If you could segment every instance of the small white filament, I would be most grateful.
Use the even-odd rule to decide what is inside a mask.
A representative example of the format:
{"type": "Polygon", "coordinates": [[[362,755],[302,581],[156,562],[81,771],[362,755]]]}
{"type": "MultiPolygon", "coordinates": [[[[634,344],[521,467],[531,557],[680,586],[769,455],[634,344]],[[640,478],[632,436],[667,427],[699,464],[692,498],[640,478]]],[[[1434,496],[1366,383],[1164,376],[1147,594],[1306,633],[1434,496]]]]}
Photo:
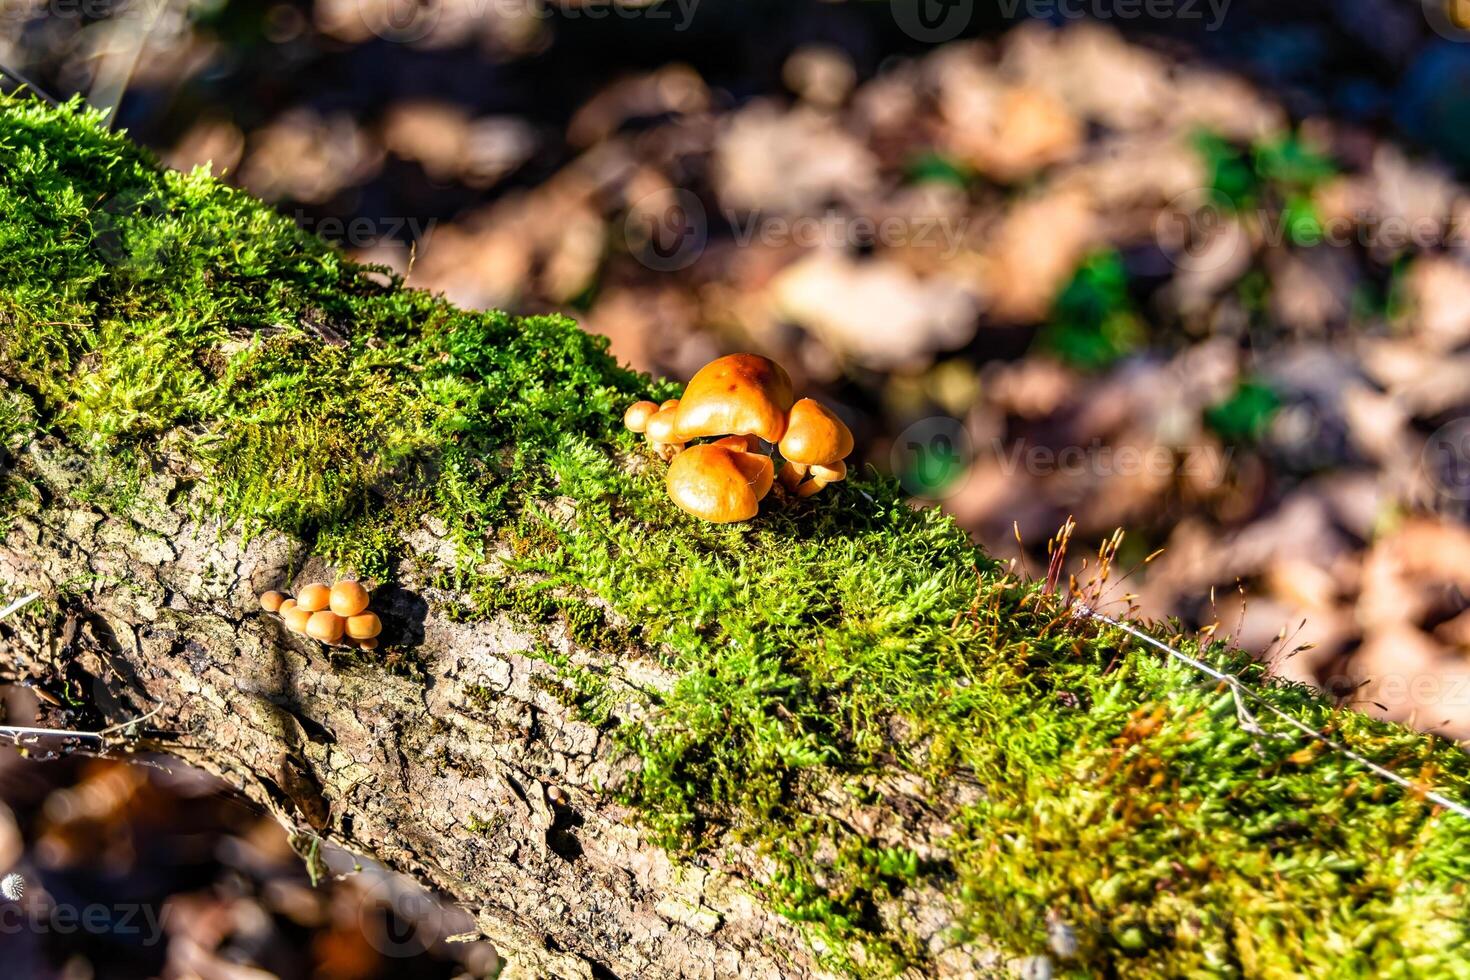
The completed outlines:
{"type": "Polygon", "coordinates": [[[1437,791],[1421,786],[1363,756],[1337,741],[1325,735],[1291,715],[1246,686],[1239,678],[1185,654],[1125,623],[1100,613],[1084,604],[1079,603],[1073,607],[1073,615],[1105,623],[1152,647],[1229,686],[1238,698],[1242,696],[1301,732],[1380,777],[1470,820],[1470,807],[1437,791]]]}
{"type": "Polygon", "coordinates": [[[23,896],[25,883],[23,875],[17,873],[10,873],[0,880],[0,895],[11,901],[19,901],[23,896]]]}

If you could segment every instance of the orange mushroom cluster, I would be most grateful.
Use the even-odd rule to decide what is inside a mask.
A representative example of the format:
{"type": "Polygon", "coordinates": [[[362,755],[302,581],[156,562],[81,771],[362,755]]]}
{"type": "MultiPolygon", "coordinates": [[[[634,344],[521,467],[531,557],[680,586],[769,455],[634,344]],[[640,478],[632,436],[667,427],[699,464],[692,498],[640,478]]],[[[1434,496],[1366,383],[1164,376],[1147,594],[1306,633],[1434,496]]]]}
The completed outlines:
{"type": "Polygon", "coordinates": [[[304,585],[295,597],[276,591],[266,591],[259,598],[262,609],[279,615],[289,629],[333,646],[350,646],[372,651],[378,646],[382,625],[379,615],[369,611],[370,597],[368,590],[357,580],[344,579],[329,587],[321,582],[304,585]]]}
{"type": "Polygon", "coordinates": [[[844,458],[852,452],[854,438],[846,425],[826,407],[810,398],[795,399],[790,376],[778,363],[756,354],[731,354],[707,364],[694,375],[681,398],[658,404],[643,400],[629,407],[623,419],[628,430],[645,435],[654,451],[670,462],[666,482],[671,498],[681,509],[706,520],[722,523],[742,521],[755,516],[777,478],[774,460],[763,448],[766,444],[778,450],[783,461],[778,478],[786,491],[805,498],[846,477],[844,458]],[[715,438],[714,442],[689,445],[694,439],[715,438]]]}

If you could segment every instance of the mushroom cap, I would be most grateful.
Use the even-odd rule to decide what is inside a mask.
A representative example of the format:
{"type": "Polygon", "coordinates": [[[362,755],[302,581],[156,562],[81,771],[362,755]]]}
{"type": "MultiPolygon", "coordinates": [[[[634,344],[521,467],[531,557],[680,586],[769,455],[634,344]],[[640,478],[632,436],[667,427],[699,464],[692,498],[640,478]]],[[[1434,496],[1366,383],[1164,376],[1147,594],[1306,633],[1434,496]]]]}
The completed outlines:
{"type": "Polygon", "coordinates": [[[297,607],[310,612],[314,612],[327,609],[330,602],[330,591],[326,585],[318,583],[311,583],[302,588],[297,597],[297,607]]]}
{"type": "Polygon", "coordinates": [[[344,618],[354,616],[366,609],[369,603],[368,591],[356,580],[342,580],[333,586],[330,593],[329,607],[332,612],[344,618]]]}
{"type": "Polygon", "coordinates": [[[297,601],[293,598],[285,598],[276,611],[283,617],[291,610],[297,608],[297,601]]]}
{"type": "Polygon", "coordinates": [[[756,515],[761,497],[769,490],[773,474],[769,458],[756,454],[736,452],[710,443],[693,446],[676,456],[669,467],[666,484],[671,499],[686,512],[711,522],[724,523],[743,521],[756,515]],[[760,462],[761,458],[766,461],[763,471],[760,462]]]}
{"type": "Polygon", "coordinates": [[[287,627],[291,630],[298,633],[305,633],[310,619],[314,613],[297,607],[282,612],[282,618],[287,627]]]}
{"type": "Polygon", "coordinates": [[[779,442],[787,427],[787,416],[794,399],[791,379],[784,369],[769,358],[752,354],[732,354],[712,361],[697,372],[686,387],[677,409],[676,432],[680,441],[709,436],[736,435],[755,435],[771,443],[779,442]]]}
{"type": "Polygon", "coordinates": [[[382,627],[380,619],[375,613],[365,612],[352,616],[346,620],[346,634],[354,639],[363,640],[373,639],[381,633],[382,627]]]}
{"type": "Polygon", "coordinates": [[[271,590],[260,595],[259,600],[261,607],[268,612],[277,612],[286,598],[282,592],[271,590]]]}
{"type": "Polygon", "coordinates": [[[677,407],[661,409],[648,419],[645,432],[649,440],[655,443],[666,444],[676,443],[682,441],[675,434],[675,430],[677,407]]]}
{"type": "Polygon", "coordinates": [[[811,466],[809,472],[812,477],[827,484],[840,482],[846,478],[847,468],[846,463],[839,459],[829,464],[815,464],[811,466]]]}
{"type": "Polygon", "coordinates": [[[379,640],[376,638],[366,638],[358,642],[358,644],[361,649],[370,651],[377,648],[379,644],[379,640]]]}
{"type": "Polygon", "coordinates": [[[640,433],[644,432],[648,419],[659,410],[659,406],[652,401],[637,401],[627,409],[624,416],[624,423],[626,428],[635,433],[640,433]]]}
{"type": "Polygon", "coordinates": [[[853,437],[849,428],[831,411],[813,399],[803,398],[792,407],[786,432],[779,443],[779,450],[785,459],[803,465],[829,465],[846,457],[853,450],[853,437]]]}
{"type": "Polygon", "coordinates": [[[764,454],[750,451],[745,436],[727,436],[711,444],[716,447],[728,449],[734,454],[736,465],[750,482],[758,500],[764,499],[774,483],[775,475],[774,463],[770,457],[764,454]]]}
{"type": "Polygon", "coordinates": [[[339,643],[343,636],[345,622],[343,618],[328,610],[321,610],[311,613],[306,626],[306,632],[314,638],[326,643],[339,643]]]}

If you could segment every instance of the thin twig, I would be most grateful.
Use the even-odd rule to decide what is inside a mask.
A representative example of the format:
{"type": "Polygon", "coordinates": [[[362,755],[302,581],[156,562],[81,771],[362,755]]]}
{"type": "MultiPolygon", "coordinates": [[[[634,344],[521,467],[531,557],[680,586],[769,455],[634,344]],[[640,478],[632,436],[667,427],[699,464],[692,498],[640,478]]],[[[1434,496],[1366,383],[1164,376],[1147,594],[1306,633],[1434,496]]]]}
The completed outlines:
{"type": "Polygon", "coordinates": [[[1433,790],[1428,789],[1376,763],[1301,721],[1249,688],[1235,675],[1222,671],[1198,659],[1187,655],[1127,624],[1095,611],[1085,604],[1078,603],[1073,609],[1073,615],[1105,623],[1229,686],[1235,694],[1251,700],[1261,708],[1283,720],[1302,733],[1364,767],[1374,774],[1411,792],[1418,794],[1470,821],[1470,807],[1433,790]]]}
{"type": "Polygon", "coordinates": [[[141,716],[112,725],[97,732],[37,727],[0,725],[0,737],[9,737],[17,745],[21,745],[21,738],[47,738],[80,741],[84,740],[92,742],[104,750],[107,746],[108,736],[115,732],[135,726],[158,714],[163,708],[159,707],[141,716]]]}
{"type": "Polygon", "coordinates": [[[37,591],[16,600],[0,610],[0,621],[29,604],[39,599],[41,594],[37,591]]]}
{"type": "Polygon", "coordinates": [[[51,96],[21,73],[9,68],[3,64],[0,64],[0,74],[12,79],[30,91],[45,102],[54,107],[59,107],[59,101],[51,96]]]}

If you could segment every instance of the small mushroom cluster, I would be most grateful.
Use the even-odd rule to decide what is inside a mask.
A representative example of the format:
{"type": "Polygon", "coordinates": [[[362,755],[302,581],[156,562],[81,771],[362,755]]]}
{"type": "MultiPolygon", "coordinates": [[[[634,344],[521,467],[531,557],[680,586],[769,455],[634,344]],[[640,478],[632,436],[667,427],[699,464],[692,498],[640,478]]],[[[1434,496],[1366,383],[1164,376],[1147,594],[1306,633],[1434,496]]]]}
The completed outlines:
{"type": "Polygon", "coordinates": [[[795,400],[790,376],[779,364],[758,354],[732,354],[713,361],[694,374],[681,398],[658,403],[638,401],[625,412],[624,423],[632,431],[645,434],[654,451],[670,462],[666,482],[671,499],[682,509],[705,520],[722,523],[743,521],[755,516],[777,478],[774,461],[762,447],[775,446],[783,461],[778,477],[785,490],[805,498],[846,477],[845,457],[853,450],[853,437],[847,426],[827,408],[811,398],[795,400]],[[714,437],[713,442],[690,445],[691,440],[714,437]]]}
{"type": "Polygon", "coordinates": [[[366,650],[373,650],[378,646],[382,625],[379,615],[367,610],[371,599],[368,592],[357,580],[340,580],[330,588],[322,583],[312,583],[303,587],[294,598],[278,591],[267,591],[258,598],[264,611],[279,614],[289,629],[309,636],[329,645],[357,647],[366,650]]]}

